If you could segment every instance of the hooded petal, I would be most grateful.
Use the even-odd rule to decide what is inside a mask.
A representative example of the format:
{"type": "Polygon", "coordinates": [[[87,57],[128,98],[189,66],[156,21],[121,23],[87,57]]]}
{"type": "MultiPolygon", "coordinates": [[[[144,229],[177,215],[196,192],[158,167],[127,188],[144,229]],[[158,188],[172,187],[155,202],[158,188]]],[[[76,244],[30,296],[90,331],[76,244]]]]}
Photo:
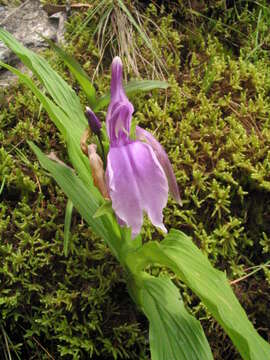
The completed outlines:
{"type": "Polygon", "coordinates": [[[123,66],[120,57],[115,57],[112,63],[111,90],[111,98],[106,117],[106,122],[107,132],[111,142],[111,146],[119,145],[118,142],[119,137],[121,143],[129,141],[129,136],[131,121],[131,117],[134,110],[133,105],[129,101],[125,93],[123,86],[123,78],[122,80],[123,66]]]}
{"type": "Polygon", "coordinates": [[[154,152],[151,147],[147,144],[136,141],[123,146],[110,148],[107,160],[106,180],[112,202],[112,206],[117,216],[123,223],[132,228],[132,232],[133,236],[137,235],[140,231],[143,221],[143,212],[145,211],[154,225],[166,231],[163,222],[163,217],[162,210],[166,205],[168,197],[168,183],[164,172],[158,161],[154,152]]]}
{"type": "Polygon", "coordinates": [[[154,151],[166,175],[168,181],[169,187],[170,192],[175,201],[180,205],[182,205],[182,202],[180,196],[179,189],[177,183],[176,178],[174,174],[172,166],[167,154],[162,146],[155,138],[151,133],[143,129],[138,126],[136,126],[136,136],[137,140],[144,141],[150,145],[154,151]]]}
{"type": "Polygon", "coordinates": [[[122,81],[123,83],[123,67],[121,59],[119,56],[115,56],[112,62],[111,69],[111,101],[120,101],[127,100],[127,98],[124,91],[122,81]]]}

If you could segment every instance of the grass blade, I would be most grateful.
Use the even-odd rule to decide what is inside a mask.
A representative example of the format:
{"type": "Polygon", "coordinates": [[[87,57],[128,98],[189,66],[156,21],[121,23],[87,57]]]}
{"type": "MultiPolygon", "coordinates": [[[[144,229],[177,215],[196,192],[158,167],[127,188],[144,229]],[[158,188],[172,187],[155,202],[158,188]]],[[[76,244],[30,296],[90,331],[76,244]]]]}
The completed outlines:
{"type": "Polygon", "coordinates": [[[138,32],[144,41],[155,57],[158,63],[163,67],[165,67],[164,66],[159,56],[156,52],[150,40],[145,33],[141,28],[132,15],[122,0],[117,0],[119,6],[126,15],[128,18],[130,22],[138,32]]]}
{"type": "Polygon", "coordinates": [[[70,231],[71,223],[73,208],[73,204],[71,200],[69,199],[68,199],[66,207],[65,215],[64,232],[64,254],[67,258],[68,254],[69,247],[70,231]]]}
{"type": "Polygon", "coordinates": [[[4,175],[0,188],[0,196],[2,194],[4,187],[6,178],[4,175]]]}

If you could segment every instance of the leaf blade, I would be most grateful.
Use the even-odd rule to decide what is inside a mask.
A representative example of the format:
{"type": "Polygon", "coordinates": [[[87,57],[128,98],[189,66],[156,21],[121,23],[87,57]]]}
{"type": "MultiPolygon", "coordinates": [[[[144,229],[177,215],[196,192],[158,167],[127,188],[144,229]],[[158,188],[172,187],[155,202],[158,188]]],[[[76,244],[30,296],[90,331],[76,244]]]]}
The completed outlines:
{"type": "Polygon", "coordinates": [[[44,38],[48,43],[51,47],[57,54],[65,63],[68,67],[70,71],[74,76],[82,88],[86,95],[88,99],[89,103],[92,108],[95,106],[96,100],[96,92],[94,87],[92,84],[90,79],[84,70],[77,61],[60,47],[58,46],[52,41],[50,39],[44,38]]]}
{"type": "Polygon", "coordinates": [[[234,294],[226,278],[225,274],[213,268],[209,261],[193,243],[191,239],[182,232],[176,230],[172,230],[161,243],[153,242],[147,243],[126,261],[131,264],[131,272],[135,273],[141,270],[146,266],[150,264],[161,264],[167,266],[171,269],[199,296],[202,301],[228,334],[236,347],[245,360],[253,360],[270,359],[270,346],[256,331],[234,294]]]}
{"type": "Polygon", "coordinates": [[[69,167],[60,164],[50,159],[45,155],[41,151],[34,143],[28,141],[29,145],[36,155],[43,168],[49,171],[57,183],[62,189],[78,211],[91,228],[96,235],[104,239],[104,240],[109,246],[114,255],[115,255],[117,259],[120,252],[120,248],[122,244],[119,227],[115,219],[107,215],[102,218],[94,219],[93,216],[102,203],[96,201],[96,199],[92,192],[74,172],[69,167]]]}
{"type": "Polygon", "coordinates": [[[142,308],[148,319],[150,324],[149,332],[151,356],[152,360],[165,360],[169,359],[186,360],[213,360],[210,348],[199,321],[187,312],[181,299],[179,291],[169,278],[160,277],[156,278],[145,274],[141,292],[142,308]]]}
{"type": "Polygon", "coordinates": [[[53,70],[46,60],[34,52],[26,48],[9,33],[2,28],[0,28],[0,38],[20,59],[37,77],[45,87],[48,92],[52,97],[58,106],[67,114],[71,113],[74,118],[74,121],[81,125],[87,123],[78,98],[75,92],[64,80],[57,72],[53,70]]]}
{"type": "MultiPolygon", "coordinates": [[[[124,87],[126,94],[129,96],[133,95],[141,91],[145,92],[148,91],[159,88],[160,89],[166,89],[170,86],[169,85],[166,81],[154,80],[135,80],[128,82],[124,87]]],[[[106,94],[99,98],[93,110],[97,111],[103,108],[109,104],[110,100],[110,95],[111,94],[107,93],[106,94]]]]}
{"type": "Polygon", "coordinates": [[[0,65],[11,71],[18,76],[21,81],[29,87],[29,88],[38,99],[41,103],[47,112],[54,123],[63,135],[67,143],[68,152],[72,163],[74,167],[80,175],[84,182],[90,186],[93,192],[97,198],[101,198],[100,194],[94,186],[92,180],[90,168],[87,159],[83,155],[80,148],[80,138],[81,134],[84,130],[84,126],[76,126],[79,124],[70,123],[69,119],[63,110],[50,99],[42,92],[38,88],[30,77],[11,66],[0,61],[0,65]]]}

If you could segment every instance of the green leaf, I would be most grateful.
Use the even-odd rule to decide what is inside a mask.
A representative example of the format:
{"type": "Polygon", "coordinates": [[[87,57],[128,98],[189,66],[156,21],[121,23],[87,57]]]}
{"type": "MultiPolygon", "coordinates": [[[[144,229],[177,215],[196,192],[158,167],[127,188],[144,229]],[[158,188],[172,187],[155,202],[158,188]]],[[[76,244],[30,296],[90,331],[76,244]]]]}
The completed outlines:
{"type": "MultiPolygon", "coordinates": [[[[142,91],[144,92],[159,88],[160,89],[166,89],[170,86],[169,85],[166,81],[154,80],[135,80],[128,82],[124,87],[126,94],[130,96],[134,94],[142,91]]],[[[98,99],[96,104],[93,109],[93,110],[97,111],[103,108],[109,104],[110,100],[110,93],[107,93],[98,99]]]]}
{"type": "Polygon", "coordinates": [[[161,243],[153,242],[146,243],[141,249],[134,253],[128,255],[126,261],[129,266],[131,271],[136,274],[146,266],[150,264],[158,264],[167,266],[177,274],[199,297],[230,337],[242,356],[246,360],[255,360],[270,359],[270,345],[259,336],[233,292],[226,278],[225,274],[213,268],[209,261],[193,243],[190,237],[179,231],[172,230],[161,243]]]}
{"type": "Polygon", "coordinates": [[[35,153],[42,166],[49,171],[55,180],[62,189],[78,211],[91,228],[95,234],[103,238],[110,248],[112,252],[117,258],[122,244],[119,227],[115,219],[107,214],[107,216],[102,218],[94,219],[93,216],[101,204],[97,202],[95,197],[92,192],[68,166],[62,165],[50,159],[40,151],[38,147],[31,142],[28,143],[35,153]]]}
{"type": "MultiPolygon", "coordinates": [[[[39,79],[53,100],[52,100],[41,91],[30,77],[11,66],[0,62],[0,65],[11,71],[15,74],[27,85],[40,101],[52,120],[63,135],[67,145],[69,156],[74,167],[83,181],[95,191],[92,181],[91,173],[88,160],[83,154],[80,148],[80,141],[82,134],[87,126],[87,121],[82,110],[79,99],[73,90],[51,67],[42,57],[27,49],[22,45],[10,34],[4,30],[0,28],[0,39],[11,49],[17,54],[22,61],[39,79]]],[[[97,197],[102,197],[99,193],[95,192],[97,197]]]]}
{"type": "Polygon", "coordinates": [[[80,85],[85,93],[88,99],[90,107],[94,108],[96,101],[96,92],[94,87],[92,84],[90,79],[86,73],[80,65],[74,58],[64,51],[61,47],[57,46],[54,42],[49,39],[43,37],[48,43],[52,48],[65,63],[80,85]]]}
{"type": "Polygon", "coordinates": [[[189,314],[185,308],[182,300],[179,291],[169,278],[155,278],[145,274],[141,285],[141,306],[148,319],[150,324],[149,335],[150,341],[151,359],[154,360],[209,360],[213,359],[209,345],[199,321],[189,314]]]}
{"type": "Polygon", "coordinates": [[[72,117],[72,121],[81,125],[88,124],[84,116],[79,99],[74,91],[62,78],[58,73],[54,71],[45,59],[32,51],[26,48],[9,33],[0,27],[0,38],[20,59],[37,77],[45,87],[48,92],[56,103],[68,116],[72,117]]]}
{"type": "Polygon", "coordinates": [[[114,213],[112,207],[112,202],[110,201],[105,201],[97,210],[93,216],[93,218],[97,218],[106,214],[112,214],[114,213]]]}
{"type": "Polygon", "coordinates": [[[170,86],[169,85],[166,81],[154,80],[131,80],[133,81],[129,81],[124,87],[127,94],[131,95],[140,91],[148,91],[159,88],[162,89],[166,89],[170,86]]]}
{"type": "Polygon", "coordinates": [[[82,179],[86,184],[92,188],[93,192],[97,198],[102,198],[99,192],[97,192],[93,184],[89,164],[86,157],[83,154],[80,148],[80,135],[85,127],[81,127],[77,126],[75,121],[71,123],[69,118],[62,109],[58,106],[49,98],[42,92],[41,92],[30,77],[22,73],[18,70],[9,65],[5,64],[0,61],[0,65],[6,68],[11,71],[18,76],[20,80],[24,82],[36,96],[42,104],[48,113],[50,117],[63,135],[67,143],[68,150],[71,161],[73,165],[82,179]]]}
{"type": "Polygon", "coordinates": [[[0,39],[12,50],[18,55],[21,60],[37,77],[45,88],[50,97],[49,97],[38,88],[30,77],[11,66],[0,62],[1,65],[14,73],[27,85],[40,101],[52,120],[61,132],[67,144],[69,157],[74,168],[78,174],[77,177],[69,167],[62,166],[44,156],[34,144],[31,144],[32,149],[34,150],[43,166],[50,171],[55,179],[73,203],[75,207],[92,228],[95,233],[103,238],[111,248],[115,256],[118,257],[119,250],[123,241],[119,240],[122,235],[118,225],[114,217],[108,214],[100,219],[93,219],[93,215],[104,201],[103,197],[93,184],[88,158],[82,152],[80,148],[80,140],[83,133],[88,124],[81,107],[79,99],[74,91],[51,67],[42,57],[27,49],[22,45],[10,34],[4,30],[0,28],[0,39]],[[75,191],[77,190],[86,196],[82,196],[75,191]],[[57,168],[62,170],[57,173],[57,168]]]}
{"type": "Polygon", "coordinates": [[[67,258],[68,254],[69,244],[70,234],[70,230],[72,215],[73,208],[73,204],[71,200],[69,199],[68,199],[66,207],[65,215],[64,232],[64,254],[67,258]]]}

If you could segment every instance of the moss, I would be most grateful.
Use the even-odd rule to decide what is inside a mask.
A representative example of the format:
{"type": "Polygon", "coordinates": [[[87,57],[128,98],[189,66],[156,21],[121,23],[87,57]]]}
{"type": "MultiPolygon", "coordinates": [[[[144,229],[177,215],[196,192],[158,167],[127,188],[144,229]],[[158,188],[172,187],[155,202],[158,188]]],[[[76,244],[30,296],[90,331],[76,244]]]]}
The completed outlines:
{"type": "MultiPolygon", "coordinates": [[[[270,139],[269,61],[267,27],[269,23],[269,10],[262,6],[252,4],[234,7],[227,2],[227,10],[223,10],[224,2],[194,2],[177,1],[153,5],[137,4],[144,7],[145,23],[157,53],[165,58],[170,85],[167,91],[155,91],[134,97],[135,119],[140,125],[151,130],[166,149],[172,162],[181,191],[184,206],[180,209],[171,199],[164,213],[166,226],[176,228],[188,233],[216,267],[227,272],[230,280],[246,275],[246,268],[264,263],[268,260],[270,229],[269,211],[270,171],[269,145],[270,139]],[[260,46],[252,53],[257,40],[260,46]]],[[[19,85],[4,91],[2,111],[0,117],[0,189],[3,184],[0,200],[0,297],[1,319],[0,344],[5,352],[4,331],[8,336],[10,350],[27,359],[48,359],[48,353],[56,358],[77,359],[107,359],[149,359],[146,319],[135,309],[126,291],[124,274],[101,239],[96,239],[75,211],[72,221],[69,257],[63,256],[63,232],[66,198],[48,175],[40,167],[27,145],[26,140],[34,140],[46,152],[56,150],[61,158],[66,160],[65,145],[47,116],[28,90],[19,85]]],[[[269,283],[269,267],[232,286],[263,338],[270,339],[267,287],[269,283]]],[[[89,74],[93,74],[99,59],[99,53],[92,35],[99,18],[95,18],[83,30],[79,27],[86,14],[76,13],[69,20],[67,26],[68,49],[78,60],[89,74]]],[[[216,359],[238,358],[233,346],[222,330],[206,312],[199,300],[180,281],[176,280],[191,311],[202,321],[216,359]]],[[[110,55],[108,48],[102,71],[95,84],[99,94],[108,91],[110,55]]],[[[61,62],[48,50],[45,55],[78,92],[82,102],[86,105],[86,99],[61,62]]],[[[160,239],[161,235],[146,219],[143,231],[144,240],[160,239]]],[[[138,37],[142,58],[152,63],[153,55],[138,37]]],[[[142,75],[146,76],[143,61],[137,60],[142,75]]],[[[104,119],[104,112],[98,115],[104,119]]]]}

